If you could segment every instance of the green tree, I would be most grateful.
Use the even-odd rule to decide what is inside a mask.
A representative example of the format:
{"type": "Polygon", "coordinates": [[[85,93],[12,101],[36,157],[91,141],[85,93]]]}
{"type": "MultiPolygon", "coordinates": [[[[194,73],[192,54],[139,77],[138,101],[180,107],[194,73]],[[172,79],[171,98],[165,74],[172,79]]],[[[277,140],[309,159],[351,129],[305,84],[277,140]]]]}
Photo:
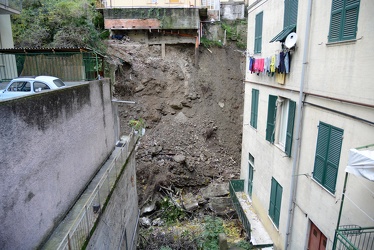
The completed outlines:
{"type": "Polygon", "coordinates": [[[96,49],[102,50],[103,48],[99,38],[100,33],[103,28],[103,18],[101,14],[95,10],[95,0],[25,0],[23,3],[23,8],[20,15],[12,15],[14,43],[16,47],[90,47],[96,49]]]}

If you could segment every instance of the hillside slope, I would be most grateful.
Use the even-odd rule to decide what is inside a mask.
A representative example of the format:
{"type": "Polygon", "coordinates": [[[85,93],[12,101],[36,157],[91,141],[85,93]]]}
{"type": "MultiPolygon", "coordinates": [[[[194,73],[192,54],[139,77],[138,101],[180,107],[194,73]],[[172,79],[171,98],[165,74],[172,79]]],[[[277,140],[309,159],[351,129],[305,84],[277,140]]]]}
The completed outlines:
{"type": "Polygon", "coordinates": [[[123,41],[110,40],[109,45],[109,53],[115,58],[113,62],[116,66],[115,95],[119,100],[131,100],[136,101],[136,105],[120,105],[120,116],[123,132],[129,132],[128,123],[130,119],[144,119],[146,123],[146,134],[141,138],[137,153],[137,179],[140,208],[162,187],[172,187],[181,188],[185,191],[196,193],[199,188],[206,186],[212,182],[221,183],[239,177],[240,168],[242,116],[243,108],[243,80],[245,59],[240,51],[233,47],[227,46],[223,48],[199,48],[199,59],[198,66],[194,67],[195,57],[194,45],[182,45],[166,46],[166,58],[161,58],[161,46],[149,46],[123,41]]]}

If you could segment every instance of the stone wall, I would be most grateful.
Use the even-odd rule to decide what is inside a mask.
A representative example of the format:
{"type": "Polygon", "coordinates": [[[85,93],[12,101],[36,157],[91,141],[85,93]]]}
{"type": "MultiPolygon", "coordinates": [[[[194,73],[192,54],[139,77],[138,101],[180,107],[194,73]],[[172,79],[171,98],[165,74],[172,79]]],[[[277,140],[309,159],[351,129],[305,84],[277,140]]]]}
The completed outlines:
{"type": "Polygon", "coordinates": [[[58,224],[114,148],[115,142],[114,118],[111,100],[110,81],[107,79],[42,93],[12,100],[0,102],[0,149],[2,156],[0,163],[0,202],[1,206],[0,215],[0,249],[32,249],[39,245],[58,224]]]}

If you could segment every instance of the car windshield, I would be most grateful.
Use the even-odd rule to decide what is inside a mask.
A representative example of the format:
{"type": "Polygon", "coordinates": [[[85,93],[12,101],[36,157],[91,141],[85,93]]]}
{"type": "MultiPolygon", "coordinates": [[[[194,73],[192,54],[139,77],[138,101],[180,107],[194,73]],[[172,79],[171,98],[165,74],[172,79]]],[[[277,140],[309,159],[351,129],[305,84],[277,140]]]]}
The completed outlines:
{"type": "Polygon", "coordinates": [[[65,84],[62,80],[58,79],[57,79],[53,80],[53,81],[57,87],[61,87],[66,85],[65,84]]]}
{"type": "Polygon", "coordinates": [[[27,92],[31,91],[31,87],[30,82],[26,81],[16,81],[18,82],[14,82],[8,87],[8,91],[15,92],[27,92]]]}

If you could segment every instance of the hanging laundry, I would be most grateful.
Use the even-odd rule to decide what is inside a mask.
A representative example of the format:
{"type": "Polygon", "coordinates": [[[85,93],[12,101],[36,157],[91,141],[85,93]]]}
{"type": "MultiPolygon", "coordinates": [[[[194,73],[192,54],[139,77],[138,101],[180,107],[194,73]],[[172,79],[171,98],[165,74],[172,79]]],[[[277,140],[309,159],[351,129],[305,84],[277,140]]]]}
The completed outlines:
{"type": "Polygon", "coordinates": [[[280,67],[280,54],[276,54],[275,57],[276,55],[275,63],[275,67],[279,73],[279,67],[280,69],[279,65],[280,67]]]}
{"type": "Polygon", "coordinates": [[[256,73],[258,72],[259,59],[255,59],[254,57],[253,68],[253,72],[256,73]]]}
{"type": "Polygon", "coordinates": [[[274,54],[271,58],[270,65],[270,70],[271,76],[274,76],[275,70],[276,66],[275,68],[276,57],[274,54]]]}
{"type": "Polygon", "coordinates": [[[253,70],[253,66],[254,58],[253,57],[249,57],[249,70],[252,74],[253,70]]]}
{"type": "Polygon", "coordinates": [[[285,67],[285,73],[288,73],[286,74],[290,73],[291,60],[291,56],[289,52],[287,52],[284,59],[285,67]]]}
{"type": "Polygon", "coordinates": [[[275,74],[276,82],[283,85],[285,82],[285,75],[284,73],[280,73],[276,72],[275,74]]]}
{"type": "Polygon", "coordinates": [[[286,53],[284,52],[280,52],[280,61],[279,68],[278,72],[281,73],[286,73],[286,69],[285,62],[286,53]]]}

